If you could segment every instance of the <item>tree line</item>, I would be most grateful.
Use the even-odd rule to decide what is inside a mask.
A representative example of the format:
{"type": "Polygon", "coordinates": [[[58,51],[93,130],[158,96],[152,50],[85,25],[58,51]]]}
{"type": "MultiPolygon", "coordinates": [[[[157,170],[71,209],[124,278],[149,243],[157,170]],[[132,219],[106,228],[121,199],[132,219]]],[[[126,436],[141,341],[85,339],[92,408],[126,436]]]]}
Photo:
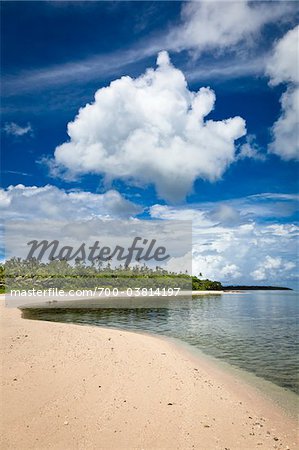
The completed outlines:
{"type": "Polygon", "coordinates": [[[77,259],[73,265],[65,260],[52,260],[46,263],[39,261],[35,258],[28,259],[12,258],[0,264],[0,292],[7,292],[12,289],[30,289],[34,288],[39,289],[55,288],[64,289],[83,289],[99,287],[105,287],[123,289],[139,287],[140,288],[179,288],[183,290],[222,290],[221,282],[202,279],[201,274],[197,276],[192,276],[185,272],[178,273],[169,271],[159,266],[153,267],[149,267],[145,265],[120,265],[114,268],[110,262],[103,264],[102,260],[93,264],[87,265],[81,260],[77,259]]]}

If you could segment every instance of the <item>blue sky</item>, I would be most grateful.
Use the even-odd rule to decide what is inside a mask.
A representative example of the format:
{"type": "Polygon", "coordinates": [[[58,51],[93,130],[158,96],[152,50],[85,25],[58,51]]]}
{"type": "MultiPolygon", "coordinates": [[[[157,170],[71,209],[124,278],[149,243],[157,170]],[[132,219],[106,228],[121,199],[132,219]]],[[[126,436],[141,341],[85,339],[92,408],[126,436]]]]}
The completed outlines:
{"type": "MultiPolygon", "coordinates": [[[[225,281],[259,283],[280,281],[292,286],[295,282],[296,234],[292,227],[296,225],[296,194],[298,190],[298,144],[294,129],[295,110],[294,101],[298,87],[298,76],[294,75],[295,58],[291,47],[298,36],[295,28],[298,22],[298,5],[294,2],[225,3],[205,2],[194,3],[168,2],[2,2],[2,155],[3,165],[2,178],[4,215],[18,216],[17,198],[27,195],[29,187],[35,186],[36,195],[43,197],[47,191],[37,190],[49,185],[63,196],[74,190],[99,195],[99,206],[107,192],[115,191],[130,213],[140,218],[156,217],[153,208],[160,206],[159,218],[167,217],[170,211],[178,216],[192,210],[205,232],[194,235],[195,245],[206,242],[208,230],[218,230],[214,242],[231,239],[229,247],[194,254],[194,266],[210,265],[205,274],[225,281]],[[200,131],[186,127],[188,111],[196,109],[190,98],[202,88],[208,88],[199,99],[200,108],[207,108],[208,113],[196,118],[211,125],[200,131]],[[240,245],[240,228],[246,225],[256,227],[248,232],[248,245],[257,246],[238,262],[233,261],[233,248],[240,245]],[[141,104],[143,75],[149,67],[155,72],[146,82],[148,87],[147,103],[141,104]],[[75,120],[78,110],[93,102],[97,90],[100,96],[90,111],[85,108],[82,117],[75,120]],[[182,97],[186,105],[184,112],[174,115],[172,110],[180,108],[182,97]],[[140,116],[149,118],[152,127],[140,125],[140,116]],[[113,148],[105,149],[107,137],[113,136],[113,148]],[[72,137],[67,134],[67,125],[74,122],[72,137]],[[133,151],[128,137],[136,133],[133,151]],[[132,78],[128,85],[120,79],[124,75],[132,78]],[[108,90],[101,90],[115,80],[119,81],[108,90]],[[261,241],[267,232],[272,233],[267,242],[261,241]],[[270,226],[284,226],[283,231],[279,232],[270,226]],[[184,89],[181,77],[185,77],[188,85],[184,89]],[[162,55],[157,69],[157,55],[162,51],[162,55]],[[94,141],[83,147],[93,134],[94,141]],[[234,122],[223,126],[228,118],[234,122]],[[266,269],[258,267],[263,262],[266,269]]],[[[21,216],[31,217],[33,205],[28,204],[21,216]]],[[[92,213],[102,214],[100,207],[92,213]]]]}

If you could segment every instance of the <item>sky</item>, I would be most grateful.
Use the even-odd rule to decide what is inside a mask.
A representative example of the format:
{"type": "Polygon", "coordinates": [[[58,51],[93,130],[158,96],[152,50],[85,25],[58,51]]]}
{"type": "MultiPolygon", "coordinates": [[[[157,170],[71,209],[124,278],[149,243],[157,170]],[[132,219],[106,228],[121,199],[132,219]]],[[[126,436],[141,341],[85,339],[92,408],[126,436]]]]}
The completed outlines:
{"type": "Polygon", "coordinates": [[[298,99],[298,4],[294,2],[240,2],[190,2],[168,1],[95,2],[7,1],[1,4],[2,40],[2,122],[1,126],[2,170],[0,197],[1,216],[5,219],[34,219],[111,217],[143,220],[193,220],[193,273],[221,281],[225,284],[281,284],[296,288],[298,245],[298,99]]]}

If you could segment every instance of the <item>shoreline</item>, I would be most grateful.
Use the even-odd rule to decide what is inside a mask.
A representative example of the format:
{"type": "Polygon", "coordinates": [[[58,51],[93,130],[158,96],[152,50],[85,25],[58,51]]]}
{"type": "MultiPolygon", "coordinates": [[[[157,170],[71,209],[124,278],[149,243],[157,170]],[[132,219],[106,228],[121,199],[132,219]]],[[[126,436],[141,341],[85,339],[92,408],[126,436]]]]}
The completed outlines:
{"type": "Polygon", "coordinates": [[[223,359],[219,359],[186,342],[176,338],[148,333],[150,335],[156,336],[171,342],[179,349],[181,348],[182,352],[186,352],[191,358],[200,359],[201,364],[205,363],[212,366],[214,370],[218,371],[224,376],[230,376],[247,386],[257,393],[257,395],[276,405],[292,418],[297,420],[298,416],[299,397],[295,392],[280,386],[267,379],[257,376],[254,373],[232,364],[223,359]]]}
{"type": "Polygon", "coordinates": [[[2,419],[4,435],[1,448],[35,449],[46,448],[60,449],[99,448],[107,449],[142,448],[146,449],[169,448],[187,449],[195,448],[207,450],[228,448],[232,450],[262,448],[296,448],[297,436],[296,421],[280,408],[244,381],[208,360],[195,355],[166,338],[159,336],[106,328],[27,320],[21,319],[19,310],[4,307],[1,301],[1,337],[3,361],[2,368],[3,374],[2,395],[6,411],[2,419]]]}
{"type": "MultiPolygon", "coordinates": [[[[113,330],[119,332],[129,333],[157,338],[174,345],[177,349],[188,354],[192,358],[203,360],[210,364],[215,368],[222,372],[230,374],[234,377],[244,382],[264,397],[275,403],[289,415],[295,419],[298,415],[299,397],[294,391],[282,387],[267,379],[258,376],[251,372],[236,365],[230,363],[224,359],[220,359],[210,354],[206,353],[199,348],[190,344],[182,339],[141,329],[120,328],[116,326],[95,325],[69,322],[78,326],[94,327],[104,330],[113,330]]],[[[42,321],[42,319],[29,319],[25,318],[24,320],[33,320],[42,321]]],[[[54,322],[57,323],[67,323],[65,322],[54,322]]],[[[46,322],[53,323],[50,320],[46,322]]]]}
{"type": "MultiPolygon", "coordinates": [[[[92,295],[87,295],[86,292],[89,289],[85,289],[83,295],[77,295],[76,292],[71,295],[66,292],[62,297],[56,294],[30,295],[22,295],[0,294],[0,299],[4,298],[6,307],[10,307],[29,306],[44,303],[58,303],[70,301],[99,300],[128,299],[132,298],[133,299],[141,298],[145,299],[156,298],[163,298],[174,297],[173,293],[168,293],[165,295],[140,295],[134,292],[129,296],[126,291],[119,291],[117,295],[105,295],[105,293],[92,293],[92,295]]],[[[243,295],[247,292],[231,291],[195,291],[179,291],[175,297],[184,297],[188,296],[191,298],[195,296],[220,295],[237,294],[243,295]]]]}

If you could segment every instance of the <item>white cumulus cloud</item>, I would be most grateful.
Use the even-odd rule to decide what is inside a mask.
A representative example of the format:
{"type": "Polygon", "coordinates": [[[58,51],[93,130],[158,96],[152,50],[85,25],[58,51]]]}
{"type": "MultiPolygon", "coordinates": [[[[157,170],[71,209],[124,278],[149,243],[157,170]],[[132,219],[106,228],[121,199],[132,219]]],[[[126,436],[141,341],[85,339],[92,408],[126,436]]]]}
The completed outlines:
{"type": "Polygon", "coordinates": [[[137,185],[154,184],[160,197],[172,201],[182,199],[191,191],[193,183],[198,177],[212,181],[218,179],[236,158],[235,141],[246,133],[244,120],[238,116],[219,121],[205,119],[215,106],[215,93],[207,87],[195,92],[189,90],[183,73],[172,65],[167,52],[159,52],[156,69],[148,69],[145,74],[136,79],[126,76],[114,81],[107,87],[99,89],[95,95],[95,101],[80,109],[74,121],[68,124],[68,133],[70,140],[57,147],[55,151],[56,172],[58,167],[66,172],[67,176],[88,173],[103,174],[107,180],[122,179],[137,185]]]}
{"type": "Polygon", "coordinates": [[[215,50],[219,52],[226,50],[231,51],[236,46],[240,44],[244,47],[253,45],[256,41],[258,35],[266,24],[276,22],[283,22],[290,19],[290,15],[295,6],[288,2],[271,2],[270,6],[268,2],[253,2],[245,0],[238,1],[218,1],[184,2],[181,15],[182,17],[181,24],[172,30],[168,37],[168,48],[179,51],[187,49],[191,49],[195,54],[199,54],[207,50],[215,50]]]}
{"type": "Polygon", "coordinates": [[[287,32],[283,38],[277,42],[267,66],[267,73],[270,77],[270,85],[274,86],[283,83],[287,84],[287,89],[282,95],[280,100],[281,104],[281,115],[272,127],[273,140],[269,146],[269,150],[278,155],[283,159],[287,160],[299,158],[299,135],[298,131],[299,121],[299,25],[293,29],[287,32]]]}
{"type": "Polygon", "coordinates": [[[267,64],[267,74],[271,77],[270,84],[275,85],[286,82],[299,83],[298,56],[299,25],[293,29],[288,31],[276,44],[274,47],[272,55],[267,64]]]}
{"type": "Polygon", "coordinates": [[[141,209],[126,199],[118,192],[114,190],[107,191],[103,194],[96,194],[88,192],[78,191],[72,191],[68,192],[51,185],[47,185],[42,187],[19,185],[11,186],[6,189],[0,189],[0,210],[2,218],[8,220],[23,219],[27,220],[36,219],[44,220],[47,219],[68,220],[89,219],[95,217],[126,217],[137,214],[141,209]]]}
{"type": "MultiPolygon", "coordinates": [[[[298,271],[296,266],[297,258],[297,241],[299,233],[299,227],[292,223],[276,224],[268,224],[260,219],[261,211],[257,208],[256,214],[248,216],[248,212],[242,210],[245,204],[254,198],[244,198],[237,201],[231,201],[230,207],[224,202],[216,204],[208,203],[208,207],[204,203],[192,208],[180,208],[163,205],[155,205],[150,208],[151,217],[166,220],[192,219],[192,271],[195,276],[202,272],[203,277],[221,281],[225,284],[255,284],[259,282],[276,285],[295,283],[298,271]]],[[[263,219],[272,216],[271,208],[263,211],[263,219]]],[[[257,204],[260,198],[256,198],[257,204]]]]}
{"type": "Polygon", "coordinates": [[[260,281],[268,279],[272,279],[278,276],[281,277],[285,275],[285,273],[295,268],[296,266],[295,262],[286,261],[279,257],[272,257],[267,255],[263,262],[261,262],[255,270],[251,274],[254,280],[260,281]]]}

